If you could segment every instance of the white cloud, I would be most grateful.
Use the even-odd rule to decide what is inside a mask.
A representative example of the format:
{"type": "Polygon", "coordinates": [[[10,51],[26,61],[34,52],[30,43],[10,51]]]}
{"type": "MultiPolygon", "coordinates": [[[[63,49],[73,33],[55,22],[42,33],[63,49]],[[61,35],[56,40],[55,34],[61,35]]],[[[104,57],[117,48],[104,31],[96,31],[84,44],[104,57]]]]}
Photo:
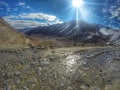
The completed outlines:
{"type": "Polygon", "coordinates": [[[43,20],[52,21],[56,20],[58,18],[55,16],[41,13],[28,13],[30,14],[26,13],[24,13],[18,16],[21,18],[32,19],[39,19],[43,20]]]}
{"type": "Polygon", "coordinates": [[[54,24],[61,23],[63,22],[59,20],[56,16],[52,15],[45,14],[41,13],[32,13],[26,14],[28,13],[23,13],[17,16],[13,15],[11,15],[3,17],[4,19],[14,27],[17,29],[32,28],[40,26],[53,25],[54,24]],[[44,20],[44,22],[39,22],[34,20],[36,19],[40,20],[44,20]]]}
{"type": "Polygon", "coordinates": [[[27,9],[31,9],[31,7],[30,6],[26,6],[27,9]]]}
{"type": "Polygon", "coordinates": [[[55,21],[60,22],[58,21],[62,22],[56,17],[57,16],[51,15],[40,13],[23,13],[17,16],[12,15],[5,17],[11,19],[17,19],[15,18],[19,19],[17,18],[22,19],[30,19],[35,20],[33,19],[43,20],[51,22],[57,22],[55,21]]]}
{"type": "Polygon", "coordinates": [[[105,13],[109,13],[110,14],[110,18],[120,18],[120,7],[116,6],[111,6],[111,7],[106,9],[105,7],[102,11],[105,15],[105,13]]]}
{"type": "Polygon", "coordinates": [[[0,1],[0,5],[0,9],[1,11],[6,10],[8,12],[10,12],[11,11],[8,4],[6,2],[0,1]],[[2,8],[1,6],[4,6],[6,8],[2,8]]]}
{"type": "Polygon", "coordinates": [[[0,2],[0,6],[3,5],[7,8],[10,6],[5,2],[1,1],[0,2]]]}
{"type": "Polygon", "coordinates": [[[17,5],[21,6],[25,6],[27,4],[23,2],[19,2],[20,3],[17,5]]]}
{"type": "Polygon", "coordinates": [[[59,20],[56,16],[52,15],[45,14],[41,13],[23,13],[17,16],[12,15],[8,16],[7,16],[4,18],[11,19],[28,19],[33,20],[37,19],[40,20],[44,20],[45,22],[54,23],[54,24],[57,23],[61,23],[63,22],[59,20]]]}
{"type": "Polygon", "coordinates": [[[19,19],[19,17],[18,16],[11,15],[3,17],[5,20],[10,20],[15,19],[19,19]]]}
{"type": "Polygon", "coordinates": [[[116,26],[114,27],[120,27],[120,22],[119,24],[120,20],[120,9],[119,5],[115,4],[117,5],[112,6],[108,6],[108,8],[104,8],[102,9],[102,13],[105,14],[103,20],[104,18],[105,24],[106,22],[108,26],[112,27],[116,26]],[[108,23],[109,21],[109,25],[108,23]]]}
{"type": "Polygon", "coordinates": [[[40,26],[46,26],[48,24],[45,23],[33,21],[25,20],[7,20],[5,19],[10,25],[17,29],[23,29],[28,28],[32,28],[40,26]]]}
{"type": "Polygon", "coordinates": [[[0,8],[0,10],[3,10],[3,8],[0,8]]]}
{"type": "Polygon", "coordinates": [[[7,12],[10,12],[12,10],[9,8],[7,8],[7,12]]]}
{"type": "Polygon", "coordinates": [[[120,17],[120,7],[116,8],[118,9],[112,10],[110,12],[112,16],[112,18],[114,18],[118,17],[116,18],[120,17]]]}
{"type": "Polygon", "coordinates": [[[19,9],[17,8],[12,9],[15,11],[16,11],[19,9]]]}

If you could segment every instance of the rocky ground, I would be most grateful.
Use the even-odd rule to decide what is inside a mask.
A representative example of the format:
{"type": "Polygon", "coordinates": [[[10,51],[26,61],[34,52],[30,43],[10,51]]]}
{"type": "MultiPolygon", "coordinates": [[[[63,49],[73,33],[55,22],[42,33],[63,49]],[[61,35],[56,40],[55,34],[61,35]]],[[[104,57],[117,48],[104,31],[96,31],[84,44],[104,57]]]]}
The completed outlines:
{"type": "Polygon", "coordinates": [[[96,47],[76,47],[64,48],[50,49],[44,50],[32,48],[33,49],[17,50],[0,50],[0,90],[120,90],[120,47],[98,47],[94,46],[96,47]]]}

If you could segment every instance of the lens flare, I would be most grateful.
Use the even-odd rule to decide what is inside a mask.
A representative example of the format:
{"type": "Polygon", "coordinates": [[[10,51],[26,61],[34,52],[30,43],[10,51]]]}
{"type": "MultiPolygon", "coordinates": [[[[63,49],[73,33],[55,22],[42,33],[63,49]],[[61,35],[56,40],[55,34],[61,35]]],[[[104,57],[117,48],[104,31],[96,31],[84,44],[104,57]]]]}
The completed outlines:
{"type": "Polygon", "coordinates": [[[77,8],[78,7],[82,6],[83,4],[83,0],[73,0],[72,2],[72,6],[77,8]]]}

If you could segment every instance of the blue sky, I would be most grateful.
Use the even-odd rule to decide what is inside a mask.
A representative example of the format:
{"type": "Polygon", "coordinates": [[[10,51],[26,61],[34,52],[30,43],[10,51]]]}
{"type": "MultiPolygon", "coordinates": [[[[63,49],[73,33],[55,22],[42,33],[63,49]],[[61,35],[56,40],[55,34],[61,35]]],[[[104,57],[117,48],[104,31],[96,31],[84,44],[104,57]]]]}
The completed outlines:
{"type": "MultiPolygon", "coordinates": [[[[24,28],[28,28],[29,26],[34,27],[42,25],[48,25],[70,21],[76,19],[76,8],[72,7],[72,3],[71,5],[72,0],[0,0],[0,16],[1,16],[13,26],[16,28],[20,29],[24,28]],[[27,25],[24,24],[28,23],[27,24],[27,25]],[[18,26],[17,24],[18,22],[18,26]]],[[[78,18],[81,20],[84,20],[90,23],[97,23],[119,28],[120,26],[119,22],[120,18],[119,13],[120,15],[119,8],[120,10],[119,4],[120,6],[120,0],[83,0],[84,2],[84,4],[81,8],[80,6],[79,14],[78,18]]]]}
{"type": "MultiPolygon", "coordinates": [[[[8,14],[9,15],[12,14],[28,13],[42,12],[43,13],[52,14],[58,17],[63,20],[67,20],[67,15],[69,16],[68,14],[72,7],[71,6],[71,1],[73,0],[11,0],[13,1],[9,0],[2,0],[4,1],[0,0],[3,2],[7,3],[9,7],[11,10],[11,12],[8,12],[8,14]],[[27,6],[31,8],[29,8],[27,10],[27,6]],[[19,9],[15,11],[14,9],[19,9]],[[25,5],[26,7],[26,8],[24,7],[25,5]]],[[[103,5],[104,7],[105,1],[106,0],[83,0],[86,2],[95,3],[99,4],[99,3],[103,5]]],[[[88,5],[91,9],[100,7],[100,5],[96,6],[95,4],[94,7],[92,5],[88,5]]],[[[4,13],[7,11],[4,10],[2,14],[0,14],[1,15],[6,15],[7,15],[7,14],[4,13]]],[[[0,5],[2,6],[6,9],[4,6],[5,5],[0,5]]]]}

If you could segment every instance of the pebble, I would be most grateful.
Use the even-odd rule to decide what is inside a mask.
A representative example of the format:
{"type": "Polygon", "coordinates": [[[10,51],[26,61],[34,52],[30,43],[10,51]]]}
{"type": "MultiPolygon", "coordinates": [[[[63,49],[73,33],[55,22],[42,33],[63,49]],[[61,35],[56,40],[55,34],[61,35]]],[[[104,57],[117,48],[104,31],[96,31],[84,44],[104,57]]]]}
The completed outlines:
{"type": "Polygon", "coordinates": [[[23,90],[29,90],[27,86],[25,86],[24,85],[23,90]]]}
{"type": "Polygon", "coordinates": [[[3,90],[11,90],[11,86],[10,85],[6,85],[3,90]]]}
{"type": "Polygon", "coordinates": [[[45,60],[41,62],[41,66],[46,66],[50,64],[49,60],[46,60],[45,58],[45,60]]]}
{"type": "Polygon", "coordinates": [[[69,86],[68,85],[67,90],[73,90],[73,88],[69,86]]]}
{"type": "Polygon", "coordinates": [[[15,81],[16,84],[20,84],[20,79],[18,79],[16,80],[15,81]]]}

